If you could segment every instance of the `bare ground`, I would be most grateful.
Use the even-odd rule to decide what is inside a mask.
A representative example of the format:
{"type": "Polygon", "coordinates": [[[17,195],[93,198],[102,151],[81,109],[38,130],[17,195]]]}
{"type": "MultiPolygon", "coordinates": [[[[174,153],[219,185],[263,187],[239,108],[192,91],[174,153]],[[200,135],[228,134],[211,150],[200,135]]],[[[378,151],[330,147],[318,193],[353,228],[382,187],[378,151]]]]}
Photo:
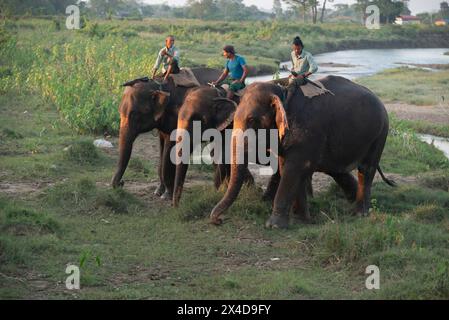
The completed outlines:
{"type": "Polygon", "coordinates": [[[388,112],[392,113],[400,119],[407,120],[411,120],[415,121],[417,120],[429,122],[436,124],[449,124],[449,105],[429,106],[420,106],[412,105],[401,103],[392,103],[385,105],[388,112]]]}

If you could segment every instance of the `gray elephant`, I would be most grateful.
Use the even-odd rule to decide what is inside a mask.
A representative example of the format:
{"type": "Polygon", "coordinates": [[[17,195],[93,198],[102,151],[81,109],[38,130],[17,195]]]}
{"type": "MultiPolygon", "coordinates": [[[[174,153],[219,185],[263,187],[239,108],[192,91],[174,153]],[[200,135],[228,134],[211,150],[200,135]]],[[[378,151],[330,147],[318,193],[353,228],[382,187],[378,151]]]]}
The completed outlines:
{"type": "MultiPolygon", "coordinates": [[[[388,115],[382,102],[368,89],[341,77],[329,76],[320,80],[324,86],[336,95],[324,94],[311,99],[304,96],[298,89],[287,105],[283,104],[284,91],[280,86],[270,83],[254,83],[248,87],[234,115],[234,130],[278,128],[279,136],[279,157],[281,178],[276,192],[271,216],[266,223],[266,227],[283,228],[288,227],[290,210],[293,206],[294,219],[298,221],[306,221],[310,218],[307,200],[307,182],[314,172],[323,172],[331,176],[343,190],[349,200],[356,202],[356,213],[361,214],[368,214],[372,182],[376,171],[380,173],[384,181],[390,185],[394,185],[393,181],[386,179],[380,169],[379,164],[388,133],[389,127],[388,115]],[[350,173],[354,168],[358,168],[358,182],[350,173]]],[[[211,223],[222,224],[222,215],[234,202],[241,188],[247,163],[237,164],[234,156],[231,166],[231,176],[227,192],[211,213],[211,223]]],[[[233,139],[232,148],[241,149],[233,139]]],[[[245,144],[243,152],[247,152],[245,144]]]]}
{"type": "MultiPolygon", "coordinates": [[[[192,138],[193,137],[192,130],[194,121],[199,121],[201,124],[201,134],[208,129],[214,128],[219,130],[221,134],[221,149],[225,150],[225,143],[224,130],[232,128],[232,124],[233,118],[237,105],[235,101],[225,98],[217,89],[207,86],[202,86],[189,91],[179,111],[177,127],[179,131],[184,130],[192,138]]],[[[186,150],[179,150],[176,155],[177,159],[175,182],[173,198],[173,206],[178,206],[181,196],[186,175],[188,168],[188,163],[181,162],[182,154],[186,150]]],[[[214,184],[217,189],[230,177],[230,164],[225,164],[224,153],[220,156],[221,162],[218,164],[214,164],[216,168],[215,173],[214,184]]],[[[252,174],[246,169],[244,180],[250,183],[253,182],[252,174]]],[[[188,150],[190,156],[195,146],[191,138],[188,150]]],[[[181,134],[178,137],[178,143],[183,143],[181,134]]]]}
{"type": "MultiPolygon", "coordinates": [[[[166,199],[171,199],[173,191],[175,170],[175,166],[170,160],[170,151],[174,144],[170,139],[170,135],[177,125],[178,111],[184,100],[186,93],[189,89],[184,87],[176,86],[170,78],[168,83],[162,85],[152,80],[144,81],[138,79],[126,83],[124,93],[119,107],[120,117],[119,153],[119,159],[116,172],[111,183],[114,188],[123,185],[122,178],[128,164],[131,155],[133,143],[139,134],[155,129],[159,130],[160,151],[159,172],[160,184],[154,193],[166,199]]],[[[200,84],[206,84],[217,78],[221,72],[217,70],[209,68],[195,68],[191,70],[200,84]]]]}

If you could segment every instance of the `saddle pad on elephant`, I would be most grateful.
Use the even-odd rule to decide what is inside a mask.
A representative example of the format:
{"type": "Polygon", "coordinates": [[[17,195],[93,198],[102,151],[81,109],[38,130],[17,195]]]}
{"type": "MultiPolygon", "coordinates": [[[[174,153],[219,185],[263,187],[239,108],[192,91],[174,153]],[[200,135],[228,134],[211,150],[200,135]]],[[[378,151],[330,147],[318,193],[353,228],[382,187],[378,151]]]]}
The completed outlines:
{"type": "MultiPolygon", "coordinates": [[[[307,97],[311,98],[320,95],[328,93],[334,95],[331,90],[326,89],[324,85],[319,81],[317,80],[313,80],[315,81],[308,80],[308,81],[305,85],[301,85],[300,87],[305,97],[307,97]]],[[[289,79],[287,78],[282,78],[270,81],[281,86],[286,87],[288,86],[289,79]]]]}
{"type": "Polygon", "coordinates": [[[323,84],[319,81],[314,80],[313,83],[309,82],[308,81],[305,85],[301,85],[300,87],[305,97],[311,98],[320,95],[328,93],[334,95],[331,91],[325,88],[323,84]]]}
{"type": "MultiPolygon", "coordinates": [[[[235,95],[240,97],[241,96],[243,95],[246,89],[246,87],[242,89],[237,91],[238,92],[234,92],[235,95]]],[[[228,90],[229,92],[229,86],[228,84],[224,84],[220,86],[227,92],[228,90]]]]}
{"type": "Polygon", "coordinates": [[[175,74],[170,74],[170,77],[173,79],[175,86],[189,87],[193,87],[200,86],[200,84],[190,68],[181,68],[179,73],[175,74]]]}

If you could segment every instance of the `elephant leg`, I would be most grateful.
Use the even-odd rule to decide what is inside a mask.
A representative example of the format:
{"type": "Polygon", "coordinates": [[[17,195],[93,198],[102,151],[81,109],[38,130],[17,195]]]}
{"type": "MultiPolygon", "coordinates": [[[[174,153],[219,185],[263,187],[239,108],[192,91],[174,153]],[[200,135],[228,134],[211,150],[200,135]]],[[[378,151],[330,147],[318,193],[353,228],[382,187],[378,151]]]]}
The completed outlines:
{"type": "Polygon", "coordinates": [[[310,184],[311,176],[300,180],[301,181],[296,199],[294,201],[292,210],[293,212],[293,223],[310,223],[310,215],[309,208],[307,200],[307,196],[309,193],[308,189],[310,184]]]}
{"type": "Polygon", "coordinates": [[[358,172],[358,185],[356,199],[356,213],[360,216],[364,215],[368,215],[369,210],[370,206],[370,200],[371,188],[373,179],[376,172],[376,167],[368,166],[360,166],[358,172]]]}
{"type": "Polygon", "coordinates": [[[359,215],[368,215],[371,202],[370,203],[371,195],[371,189],[374,177],[376,173],[384,147],[386,139],[388,132],[387,126],[384,131],[372,145],[369,150],[358,169],[358,186],[356,200],[356,213],[359,215]]]}
{"type": "MultiPolygon", "coordinates": [[[[304,175],[300,173],[298,178],[298,161],[292,158],[292,161],[286,161],[283,167],[280,181],[274,201],[272,214],[266,223],[266,228],[288,228],[289,212],[293,201],[298,195],[300,185],[304,175]]],[[[301,195],[301,197],[305,197],[305,195],[301,195]]]]}
{"type": "Polygon", "coordinates": [[[278,169],[271,177],[267,186],[267,188],[264,193],[262,198],[264,201],[268,201],[273,202],[280,182],[281,177],[280,173],[282,169],[283,163],[282,157],[281,159],[280,157],[278,165],[278,169]]]}
{"type": "Polygon", "coordinates": [[[306,190],[307,195],[308,195],[313,198],[314,195],[313,194],[312,176],[313,175],[310,175],[310,176],[306,178],[305,184],[306,190]]]}
{"type": "Polygon", "coordinates": [[[354,202],[356,199],[358,187],[358,185],[357,181],[351,173],[329,173],[329,174],[334,180],[342,189],[344,192],[346,197],[350,202],[354,202]]]}
{"type": "Polygon", "coordinates": [[[215,188],[218,190],[222,184],[226,183],[230,176],[230,166],[227,164],[214,164],[215,168],[214,183],[215,188]]]}
{"type": "Polygon", "coordinates": [[[273,202],[280,182],[280,178],[279,169],[277,172],[272,175],[270,179],[266,190],[263,195],[262,199],[265,201],[268,201],[273,202]]]}
{"type": "Polygon", "coordinates": [[[163,163],[163,182],[165,186],[165,191],[161,198],[171,200],[173,195],[174,181],[176,170],[175,164],[171,161],[170,157],[170,153],[171,149],[175,144],[174,142],[169,139],[166,139],[164,144],[163,159],[162,157],[163,163]]]}
{"type": "Polygon", "coordinates": [[[251,173],[247,167],[246,170],[244,179],[244,183],[250,186],[254,185],[255,184],[254,179],[251,173]]]}
{"type": "Polygon", "coordinates": [[[159,133],[159,153],[160,157],[159,158],[159,162],[158,173],[160,181],[159,185],[154,192],[155,195],[160,197],[165,191],[165,186],[163,180],[163,162],[164,140],[162,133],[159,133]]]}

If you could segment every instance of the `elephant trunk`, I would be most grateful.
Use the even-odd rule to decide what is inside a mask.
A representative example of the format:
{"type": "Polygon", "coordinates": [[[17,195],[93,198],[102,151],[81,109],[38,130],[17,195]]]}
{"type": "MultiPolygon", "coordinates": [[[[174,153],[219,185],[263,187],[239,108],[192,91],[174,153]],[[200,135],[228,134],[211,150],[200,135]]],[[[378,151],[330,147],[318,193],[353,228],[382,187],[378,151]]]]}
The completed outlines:
{"type": "Polygon", "coordinates": [[[133,143],[136,137],[136,136],[130,129],[126,119],[121,118],[121,123],[119,137],[119,159],[116,172],[113,178],[111,183],[113,188],[116,188],[124,185],[123,181],[121,180],[129,162],[130,157],[132,152],[133,143]]]}
{"type": "Polygon", "coordinates": [[[188,164],[183,163],[179,163],[176,167],[176,172],[174,188],[173,201],[173,205],[174,207],[178,207],[181,196],[186,175],[188,168],[188,164]]]}
{"type": "Polygon", "coordinates": [[[190,123],[185,121],[179,120],[178,123],[178,129],[176,149],[176,170],[174,183],[173,204],[174,207],[178,207],[179,203],[182,193],[186,175],[188,168],[188,162],[191,153],[193,149],[192,133],[189,129],[190,123]],[[185,143],[185,139],[189,139],[189,143],[187,146],[185,143]],[[189,157],[185,157],[186,155],[182,152],[188,152],[189,157]],[[188,146],[188,150],[184,149],[188,146]]]}
{"type": "MultiPolygon", "coordinates": [[[[231,175],[227,191],[223,198],[220,201],[213,209],[210,215],[211,222],[215,224],[221,224],[222,220],[220,217],[233,203],[236,199],[240,191],[244,181],[246,174],[248,165],[247,154],[247,146],[245,143],[242,151],[239,147],[237,142],[236,137],[233,137],[231,146],[232,152],[231,175]],[[243,163],[237,163],[237,159],[243,160],[243,163]],[[241,153],[242,153],[243,151],[243,158],[241,153]]],[[[235,133],[235,127],[234,130],[235,133]]]]}

